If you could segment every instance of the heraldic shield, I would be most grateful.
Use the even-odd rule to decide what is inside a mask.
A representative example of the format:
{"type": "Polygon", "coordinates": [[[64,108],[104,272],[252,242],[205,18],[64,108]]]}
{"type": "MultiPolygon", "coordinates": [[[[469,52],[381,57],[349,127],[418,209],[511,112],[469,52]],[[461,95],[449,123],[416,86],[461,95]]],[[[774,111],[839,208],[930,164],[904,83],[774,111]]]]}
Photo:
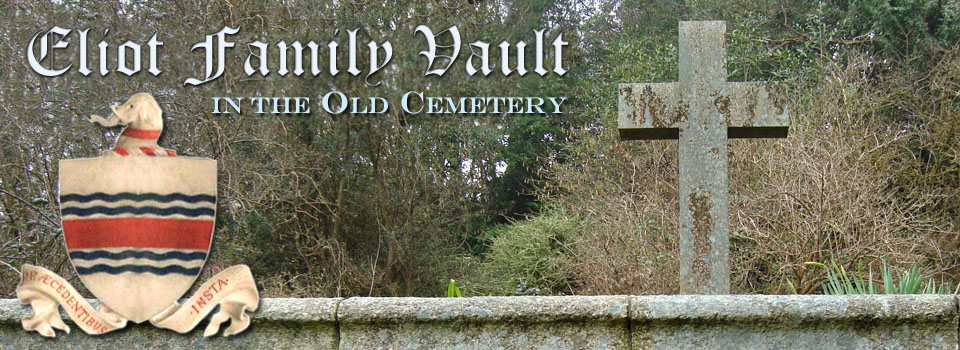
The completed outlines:
{"type": "Polygon", "coordinates": [[[202,158],[113,156],[88,159],[63,160],[60,164],[60,200],[62,223],[67,251],[79,277],[91,292],[106,305],[126,319],[138,323],[148,320],[172,304],[189,289],[200,272],[210,248],[214,225],[217,187],[216,160],[202,158]]]}
{"type": "Polygon", "coordinates": [[[150,94],[136,94],[123,105],[113,106],[109,119],[93,115],[90,121],[107,127],[126,125],[114,148],[95,158],[61,160],[59,186],[60,211],[66,249],[79,278],[102,303],[96,309],[62,277],[42,267],[24,264],[17,296],[21,302],[30,304],[35,314],[22,320],[22,327],[48,337],[56,336],[54,329],[70,330],[60,317],[60,307],[87,334],[101,334],[125,327],[128,321],[139,323],[149,320],[152,325],[182,333],[189,332],[216,309],[203,336],[217,334],[222,323],[231,320],[223,335],[240,333],[249,326],[250,320],[246,312],[258,308],[259,296],[251,271],[246,265],[235,265],[224,269],[199,286],[195,294],[182,305],[177,302],[191,287],[201,272],[211,247],[217,203],[217,161],[208,158],[178,157],[175,151],[160,147],[157,142],[163,126],[161,109],[150,94]]]}

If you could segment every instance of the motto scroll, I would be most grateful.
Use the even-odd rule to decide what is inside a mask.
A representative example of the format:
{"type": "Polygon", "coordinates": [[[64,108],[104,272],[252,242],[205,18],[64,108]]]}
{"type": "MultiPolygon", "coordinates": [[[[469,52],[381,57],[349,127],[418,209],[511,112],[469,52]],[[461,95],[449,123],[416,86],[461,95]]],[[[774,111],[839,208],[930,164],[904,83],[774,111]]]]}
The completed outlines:
{"type": "MultiPolygon", "coordinates": [[[[61,319],[58,306],[63,306],[67,314],[85,333],[93,335],[105,333],[126,327],[128,320],[113,311],[105,303],[96,310],[63,278],[45,268],[25,264],[22,269],[23,278],[17,289],[17,297],[21,302],[31,304],[35,315],[22,319],[24,330],[35,331],[46,337],[55,337],[54,328],[69,333],[70,329],[61,319]]],[[[185,307],[175,303],[149,321],[152,325],[182,333],[187,333],[197,326],[217,305],[221,308],[212,318],[204,333],[204,337],[218,333],[220,324],[229,319],[232,324],[224,331],[224,336],[234,335],[243,331],[249,326],[250,320],[245,311],[257,309],[259,299],[252,274],[246,265],[237,265],[224,270],[202,285],[197,292],[187,302],[185,307]]]]}

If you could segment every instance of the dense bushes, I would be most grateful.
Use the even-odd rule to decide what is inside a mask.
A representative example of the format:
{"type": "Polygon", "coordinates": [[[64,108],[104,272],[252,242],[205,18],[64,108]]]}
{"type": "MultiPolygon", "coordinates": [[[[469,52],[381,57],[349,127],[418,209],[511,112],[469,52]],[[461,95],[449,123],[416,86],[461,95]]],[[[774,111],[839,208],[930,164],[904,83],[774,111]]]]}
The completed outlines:
{"type": "Polygon", "coordinates": [[[570,241],[578,231],[579,224],[574,218],[554,212],[550,212],[514,224],[502,226],[494,232],[494,237],[489,244],[489,251],[480,265],[476,276],[471,276],[472,283],[468,288],[475,294],[516,295],[572,294],[571,262],[566,251],[570,248],[570,241]]]}

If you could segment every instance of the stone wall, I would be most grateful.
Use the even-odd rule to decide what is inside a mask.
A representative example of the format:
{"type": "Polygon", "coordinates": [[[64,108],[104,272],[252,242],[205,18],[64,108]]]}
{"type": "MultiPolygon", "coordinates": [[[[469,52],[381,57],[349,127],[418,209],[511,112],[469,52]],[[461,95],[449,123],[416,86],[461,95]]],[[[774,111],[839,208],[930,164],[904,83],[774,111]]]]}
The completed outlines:
{"type": "Polygon", "coordinates": [[[22,331],[19,320],[31,311],[15,300],[0,300],[0,348],[177,348],[192,347],[226,349],[239,348],[296,349],[403,349],[430,348],[455,349],[680,349],[684,348],[819,349],[958,349],[958,301],[951,296],[634,296],[567,297],[386,298],[263,299],[249,330],[239,336],[203,338],[200,334],[204,325],[185,336],[143,325],[132,325],[123,330],[97,337],[88,336],[75,327],[72,334],[59,333],[55,340],[22,331]]]}

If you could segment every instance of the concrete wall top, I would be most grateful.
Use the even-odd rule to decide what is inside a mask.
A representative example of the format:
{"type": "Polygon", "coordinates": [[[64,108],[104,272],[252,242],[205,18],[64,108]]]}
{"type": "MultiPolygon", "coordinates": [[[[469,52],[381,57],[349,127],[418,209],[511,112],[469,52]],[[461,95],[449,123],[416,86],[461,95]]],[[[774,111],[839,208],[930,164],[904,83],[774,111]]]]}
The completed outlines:
{"type": "Polygon", "coordinates": [[[680,295],[676,296],[577,296],[434,298],[269,298],[261,300],[260,309],[250,315],[254,324],[239,336],[203,338],[200,334],[205,322],[193,332],[183,335],[141,324],[101,336],[88,336],[75,327],[70,335],[59,332],[55,340],[22,330],[20,320],[31,312],[28,306],[11,299],[0,299],[0,348],[202,348],[363,349],[380,348],[403,349],[650,349],[737,348],[779,349],[786,348],[829,349],[958,349],[958,303],[954,296],[785,296],[739,295],[711,296],[680,295]]]}

